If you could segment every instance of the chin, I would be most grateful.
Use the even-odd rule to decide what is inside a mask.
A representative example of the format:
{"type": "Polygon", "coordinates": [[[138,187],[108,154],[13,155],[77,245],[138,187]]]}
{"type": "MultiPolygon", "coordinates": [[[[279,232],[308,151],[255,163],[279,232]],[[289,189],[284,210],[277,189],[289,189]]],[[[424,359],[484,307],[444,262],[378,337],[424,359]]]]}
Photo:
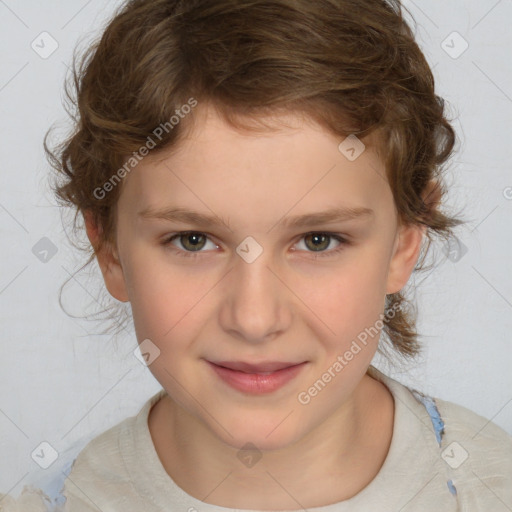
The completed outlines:
{"type": "Polygon", "coordinates": [[[253,445],[257,450],[264,451],[270,451],[284,449],[294,444],[302,438],[307,432],[294,428],[298,419],[293,417],[293,412],[288,418],[286,414],[281,414],[278,419],[271,417],[264,420],[261,413],[255,412],[253,417],[246,415],[242,422],[239,418],[234,418],[234,421],[229,424],[225,421],[223,424],[224,429],[218,425],[209,425],[209,428],[215,428],[214,434],[226,444],[239,451],[248,444],[253,445]]]}

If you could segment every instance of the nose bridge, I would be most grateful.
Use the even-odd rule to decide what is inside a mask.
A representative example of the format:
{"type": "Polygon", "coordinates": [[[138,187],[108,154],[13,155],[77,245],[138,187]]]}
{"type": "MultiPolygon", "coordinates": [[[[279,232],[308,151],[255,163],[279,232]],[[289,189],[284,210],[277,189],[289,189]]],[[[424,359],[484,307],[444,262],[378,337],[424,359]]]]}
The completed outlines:
{"type": "Polygon", "coordinates": [[[266,251],[257,251],[261,253],[255,257],[255,247],[251,246],[249,241],[249,250],[241,243],[236,252],[247,249],[235,258],[233,271],[229,275],[229,281],[225,287],[226,299],[223,303],[222,308],[221,321],[225,330],[229,331],[233,334],[250,341],[264,341],[268,336],[285,329],[290,318],[288,299],[286,288],[276,275],[278,272],[272,268],[271,253],[266,251]]]}

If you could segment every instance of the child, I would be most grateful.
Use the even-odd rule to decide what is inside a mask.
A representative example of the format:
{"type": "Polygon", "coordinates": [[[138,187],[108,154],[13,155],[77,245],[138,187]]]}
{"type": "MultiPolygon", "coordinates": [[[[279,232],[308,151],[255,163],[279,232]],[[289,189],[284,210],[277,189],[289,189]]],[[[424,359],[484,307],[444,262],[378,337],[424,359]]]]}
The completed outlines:
{"type": "Polygon", "coordinates": [[[435,94],[433,77],[396,0],[131,0],[110,23],[97,47],[91,48],[77,73],[79,123],[52,163],[67,177],[56,189],[58,197],[81,213],[109,293],[120,302],[129,302],[142,358],[163,388],[139,412],[92,440],[73,462],[62,489],[66,511],[174,511],[205,512],[237,510],[400,511],[512,510],[512,438],[495,424],[462,407],[411,390],[371,366],[382,330],[398,356],[413,357],[419,352],[414,316],[402,291],[418,264],[425,240],[436,234],[447,239],[462,221],[440,211],[444,191],[441,168],[451,155],[456,136],[444,113],[443,100],[435,94]]]}

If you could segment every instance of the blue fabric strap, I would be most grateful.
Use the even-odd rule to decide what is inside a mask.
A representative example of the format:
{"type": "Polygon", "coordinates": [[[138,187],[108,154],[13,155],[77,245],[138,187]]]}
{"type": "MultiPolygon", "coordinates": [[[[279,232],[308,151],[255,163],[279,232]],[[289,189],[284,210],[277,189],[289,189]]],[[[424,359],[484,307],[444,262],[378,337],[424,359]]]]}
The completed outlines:
{"type": "MultiPolygon", "coordinates": [[[[424,405],[431,419],[437,441],[441,448],[441,443],[445,425],[443,419],[442,419],[436,404],[433,398],[424,395],[412,389],[412,392],[416,399],[424,405]]],[[[457,495],[457,491],[451,479],[447,481],[447,486],[451,494],[455,496],[457,495]]]]}

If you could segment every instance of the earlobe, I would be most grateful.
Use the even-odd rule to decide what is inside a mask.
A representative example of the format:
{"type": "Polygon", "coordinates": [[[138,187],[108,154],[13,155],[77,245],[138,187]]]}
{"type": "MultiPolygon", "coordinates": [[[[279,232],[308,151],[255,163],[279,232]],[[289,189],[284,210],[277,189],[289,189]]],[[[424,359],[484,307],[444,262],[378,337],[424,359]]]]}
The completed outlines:
{"type": "Polygon", "coordinates": [[[127,294],[123,269],[115,249],[108,243],[104,242],[101,248],[99,247],[102,231],[101,227],[96,224],[90,211],[85,211],[84,218],[87,235],[95,252],[102,275],[106,286],[109,292],[113,297],[121,302],[128,302],[129,298],[127,294]]]}
{"type": "Polygon", "coordinates": [[[394,245],[394,251],[390,263],[388,272],[386,294],[398,293],[406,284],[410,277],[418,260],[426,228],[425,226],[411,225],[404,225],[399,228],[394,245]]]}

